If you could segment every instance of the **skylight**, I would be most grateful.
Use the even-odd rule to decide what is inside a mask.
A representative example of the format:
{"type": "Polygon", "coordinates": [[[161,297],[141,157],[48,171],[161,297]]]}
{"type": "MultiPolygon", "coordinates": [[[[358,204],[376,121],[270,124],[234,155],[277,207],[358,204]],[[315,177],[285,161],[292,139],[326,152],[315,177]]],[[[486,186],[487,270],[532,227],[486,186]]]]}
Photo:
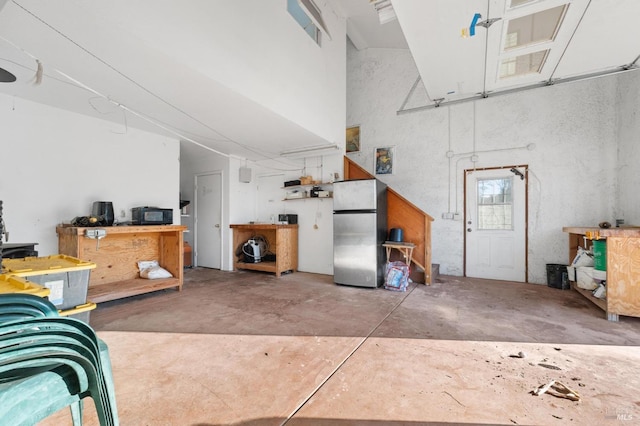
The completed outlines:
{"type": "Polygon", "coordinates": [[[513,19],[509,21],[504,47],[504,50],[519,48],[536,43],[552,41],[557,33],[568,5],[562,5],[556,7],[532,14],[513,19]]]}
{"type": "MultiPolygon", "coordinates": [[[[568,9],[568,4],[566,4],[507,20],[502,47],[503,56],[499,63],[499,78],[502,79],[536,73],[541,73],[544,65],[555,42],[568,9]]],[[[511,0],[510,7],[519,6],[530,2],[523,0],[511,0]]]]}
{"type": "Polygon", "coordinates": [[[502,60],[500,64],[500,78],[505,78],[519,76],[532,73],[539,73],[543,65],[548,54],[549,50],[548,49],[532,53],[521,55],[505,59],[502,60]]]}
{"type": "Polygon", "coordinates": [[[517,7],[530,2],[534,1],[536,0],[511,0],[510,5],[511,8],[517,7]]]}

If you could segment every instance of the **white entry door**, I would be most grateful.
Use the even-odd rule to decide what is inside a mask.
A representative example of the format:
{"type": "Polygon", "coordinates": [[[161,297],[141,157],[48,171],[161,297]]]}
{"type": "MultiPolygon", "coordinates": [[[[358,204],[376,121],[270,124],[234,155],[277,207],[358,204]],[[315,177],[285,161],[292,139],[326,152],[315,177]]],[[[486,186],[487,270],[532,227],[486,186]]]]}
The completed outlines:
{"type": "Polygon", "coordinates": [[[211,173],[211,174],[196,175],[195,191],[196,195],[196,205],[195,228],[196,237],[195,242],[195,266],[221,269],[221,257],[222,249],[221,245],[222,191],[222,178],[221,173],[211,173]]]}
{"type": "Polygon", "coordinates": [[[465,194],[465,268],[466,276],[480,278],[526,282],[526,167],[521,167],[498,169],[472,170],[465,171],[466,190],[465,194]],[[520,175],[510,171],[515,169],[520,175]]]}

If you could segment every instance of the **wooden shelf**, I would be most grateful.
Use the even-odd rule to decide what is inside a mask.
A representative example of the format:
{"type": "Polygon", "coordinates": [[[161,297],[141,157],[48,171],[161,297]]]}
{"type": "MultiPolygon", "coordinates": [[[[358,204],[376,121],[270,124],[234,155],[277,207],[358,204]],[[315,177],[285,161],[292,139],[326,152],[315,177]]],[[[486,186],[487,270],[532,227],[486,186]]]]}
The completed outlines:
{"type": "Polygon", "coordinates": [[[256,263],[251,263],[247,262],[237,261],[235,265],[237,269],[242,269],[259,271],[268,272],[274,272],[276,268],[276,261],[263,261],[256,263]]]}
{"type": "Polygon", "coordinates": [[[244,262],[244,256],[237,257],[234,262],[234,268],[274,273],[279,277],[283,272],[290,271],[296,271],[298,266],[298,224],[234,224],[229,226],[233,229],[233,244],[234,250],[241,246],[248,240],[256,236],[261,236],[265,238],[269,246],[269,251],[275,254],[275,261],[263,261],[256,263],[252,263],[244,262]]]}
{"type": "Polygon", "coordinates": [[[619,315],[640,317],[640,260],[637,255],[640,251],[640,227],[627,227],[603,229],[594,227],[564,227],[563,231],[569,235],[569,260],[572,261],[575,257],[579,246],[588,249],[586,240],[606,238],[607,244],[607,255],[606,266],[607,274],[606,289],[607,295],[606,299],[595,298],[590,291],[573,286],[576,291],[605,311],[608,321],[618,321],[619,315]]]}
{"type": "Polygon", "coordinates": [[[281,201],[290,201],[309,200],[317,200],[332,199],[333,197],[331,196],[329,197],[311,197],[293,198],[288,199],[286,198],[281,201]]]}
{"type": "Polygon", "coordinates": [[[97,303],[174,287],[178,290],[182,290],[183,278],[183,253],[184,247],[183,234],[187,227],[180,225],[154,225],[150,226],[110,226],[93,228],[64,226],[57,227],[59,253],[64,254],[95,263],[96,267],[90,274],[88,293],[88,300],[97,303]],[[137,262],[142,260],[157,260],[160,266],[172,274],[173,278],[153,280],[141,279],[137,262]],[[98,241],[85,236],[85,230],[100,229],[106,232],[106,236],[98,241]]]}
{"type": "Polygon", "coordinates": [[[280,188],[283,189],[287,190],[291,189],[302,188],[307,188],[317,186],[330,186],[334,184],[331,182],[324,182],[323,183],[309,184],[301,185],[285,186],[280,188]]]}
{"type": "Polygon", "coordinates": [[[606,312],[607,310],[607,304],[606,299],[602,299],[594,297],[590,290],[583,289],[577,286],[575,282],[571,282],[571,287],[576,291],[581,294],[587,299],[606,312]]]}
{"type": "MultiPolygon", "coordinates": [[[[330,186],[334,184],[330,182],[324,183],[309,184],[301,185],[297,185],[282,187],[282,189],[287,190],[291,190],[309,188],[317,187],[330,186]]],[[[311,197],[307,195],[307,191],[304,191],[305,196],[300,198],[285,198],[281,201],[294,201],[312,199],[312,200],[323,199],[328,199],[333,198],[332,196],[328,197],[311,197]]]]}
{"type": "Polygon", "coordinates": [[[87,299],[95,303],[99,303],[123,298],[174,287],[179,290],[181,287],[180,279],[176,278],[156,279],[152,280],[139,278],[127,280],[106,284],[93,286],[89,287],[88,292],[87,299]]]}

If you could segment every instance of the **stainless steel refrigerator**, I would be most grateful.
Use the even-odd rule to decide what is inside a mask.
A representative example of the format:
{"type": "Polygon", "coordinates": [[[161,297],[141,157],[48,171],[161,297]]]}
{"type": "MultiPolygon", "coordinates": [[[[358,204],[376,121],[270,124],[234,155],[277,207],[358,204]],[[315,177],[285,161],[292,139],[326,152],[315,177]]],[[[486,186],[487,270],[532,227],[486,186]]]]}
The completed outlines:
{"type": "Polygon", "coordinates": [[[385,252],[382,246],[386,238],[387,228],[387,220],[386,185],[376,179],[355,180],[338,182],[333,183],[333,196],[334,210],[333,217],[334,239],[334,282],[338,284],[374,288],[382,285],[384,281],[385,252]]]}

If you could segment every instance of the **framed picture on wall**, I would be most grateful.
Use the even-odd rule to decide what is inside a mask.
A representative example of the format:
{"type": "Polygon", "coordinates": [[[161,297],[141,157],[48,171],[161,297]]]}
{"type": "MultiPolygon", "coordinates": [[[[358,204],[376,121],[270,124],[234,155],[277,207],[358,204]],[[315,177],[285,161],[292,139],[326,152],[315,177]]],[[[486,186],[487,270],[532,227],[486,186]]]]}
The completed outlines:
{"type": "Polygon", "coordinates": [[[356,152],[360,152],[360,126],[350,127],[346,129],[346,153],[356,152]]]}
{"type": "Polygon", "coordinates": [[[381,147],[379,148],[375,148],[374,156],[375,162],[375,174],[394,174],[395,147],[381,147]]]}

